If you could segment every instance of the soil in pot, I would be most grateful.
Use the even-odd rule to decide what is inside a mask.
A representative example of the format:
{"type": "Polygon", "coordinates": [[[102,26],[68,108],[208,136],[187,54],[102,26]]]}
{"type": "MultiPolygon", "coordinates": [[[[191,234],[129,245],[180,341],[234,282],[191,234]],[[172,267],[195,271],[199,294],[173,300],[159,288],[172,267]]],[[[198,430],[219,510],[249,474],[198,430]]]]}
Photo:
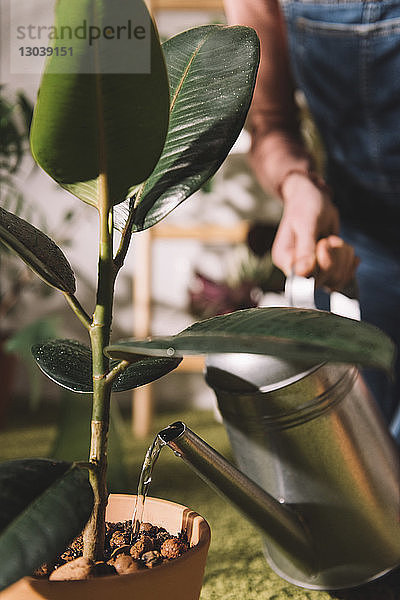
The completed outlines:
{"type": "Polygon", "coordinates": [[[186,533],[182,531],[176,536],[172,535],[164,528],[148,523],[141,523],[138,534],[133,538],[132,533],[132,521],[127,521],[106,524],[106,535],[104,561],[94,562],[82,557],[83,549],[83,540],[81,535],[51,564],[46,564],[36,571],[35,577],[47,577],[54,581],[83,579],[109,575],[123,575],[133,573],[142,569],[150,569],[180,557],[190,548],[186,533]]]}

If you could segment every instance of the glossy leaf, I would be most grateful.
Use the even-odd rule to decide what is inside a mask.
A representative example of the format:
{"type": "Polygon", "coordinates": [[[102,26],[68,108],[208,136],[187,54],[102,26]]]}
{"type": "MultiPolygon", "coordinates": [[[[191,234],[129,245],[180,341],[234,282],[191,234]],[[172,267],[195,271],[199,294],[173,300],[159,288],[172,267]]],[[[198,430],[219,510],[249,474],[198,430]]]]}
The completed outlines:
{"type": "Polygon", "coordinates": [[[0,240],[13,251],[49,285],[65,292],[72,294],[75,292],[75,277],[67,259],[59,247],[45,234],[26,221],[5,210],[0,207],[0,240]]]}
{"type": "Polygon", "coordinates": [[[41,459],[29,459],[4,462],[0,466],[0,590],[6,587],[24,576],[29,575],[44,562],[52,559],[65,548],[72,539],[81,532],[89,517],[93,506],[93,495],[86,471],[65,462],[59,462],[41,459]]]}
{"type": "Polygon", "coordinates": [[[229,353],[250,353],[270,355],[304,362],[319,361],[344,362],[376,367],[391,371],[393,366],[394,354],[394,344],[387,335],[371,325],[342,317],[323,311],[279,307],[247,309],[201,321],[184,330],[177,335],[150,340],[121,342],[107,347],[106,352],[110,357],[128,360],[137,360],[137,356],[149,355],[156,356],[182,356],[186,354],[229,353]]]}
{"type": "MultiPolygon", "coordinates": [[[[139,231],[154,225],[199,188],[214,174],[223,162],[241,130],[251,101],[259,59],[259,42],[254,30],[246,27],[227,27],[220,25],[209,25],[188,30],[166,41],[163,46],[169,74],[171,101],[169,130],[162,155],[150,178],[138,189],[132,190],[134,211],[133,230],[139,231]]],[[[115,209],[117,227],[122,227],[129,213],[129,200],[115,209]]]]}
{"type": "MultiPolygon", "coordinates": [[[[114,392],[124,391],[136,388],[159,379],[173,370],[180,364],[182,358],[147,357],[134,363],[118,376],[114,382],[112,388],[114,392]]],[[[116,365],[119,361],[111,361],[111,367],[116,365]]]]}
{"type": "MultiPolygon", "coordinates": [[[[32,353],[40,368],[47,376],[60,386],[79,393],[92,393],[93,389],[92,380],[92,359],[91,350],[86,346],[75,340],[50,340],[32,347],[32,353]]],[[[182,358],[147,357],[134,363],[129,367],[114,380],[112,388],[114,392],[126,391],[149,383],[163,376],[177,367],[182,358]]],[[[119,361],[111,361],[111,368],[116,365],[119,361]]]]}
{"type": "Polygon", "coordinates": [[[62,340],[56,339],[32,346],[32,353],[40,369],[52,380],[60,386],[75,392],[86,393],[91,393],[93,389],[92,384],[92,370],[91,353],[90,349],[79,342],[74,340],[62,340]]]}
{"type": "MultiPolygon", "coordinates": [[[[78,27],[85,23],[93,23],[93,10],[97,16],[96,24],[103,29],[117,20],[119,24],[128,23],[135,17],[148,29],[147,36],[151,37],[147,53],[150,58],[149,72],[129,73],[129,61],[134,59],[134,51],[121,53],[104,38],[89,45],[88,40],[75,37],[67,42],[74,54],[66,57],[54,53],[46,65],[34,114],[31,132],[31,147],[35,160],[52,178],[85,202],[96,206],[98,201],[98,176],[105,172],[113,205],[124,200],[130,187],[145,180],[155,167],[163,147],[168,125],[169,99],[168,82],[165,63],[158,35],[142,0],[60,0],[56,4],[56,27],[78,27]],[[97,74],[85,72],[92,58],[98,65],[97,74]],[[89,54],[94,48],[95,56],[89,54]],[[70,72],[63,72],[67,66],[70,72]]],[[[65,40],[59,39],[56,43],[65,47],[65,40]]]]}

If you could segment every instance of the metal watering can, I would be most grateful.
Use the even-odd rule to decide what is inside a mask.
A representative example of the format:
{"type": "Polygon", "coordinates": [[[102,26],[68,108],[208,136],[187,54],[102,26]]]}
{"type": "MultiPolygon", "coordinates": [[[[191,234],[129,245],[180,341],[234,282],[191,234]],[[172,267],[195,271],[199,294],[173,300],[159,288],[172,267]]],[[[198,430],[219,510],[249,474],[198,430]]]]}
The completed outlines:
{"type": "Polygon", "coordinates": [[[181,422],[175,423],[158,434],[166,444],[260,528],[264,535],[264,552],[271,567],[287,581],[309,589],[338,589],[358,586],[381,576],[400,565],[400,453],[355,366],[328,363],[305,366],[272,357],[248,354],[220,354],[207,357],[206,381],[215,391],[239,470],[234,467],[181,422]]]}

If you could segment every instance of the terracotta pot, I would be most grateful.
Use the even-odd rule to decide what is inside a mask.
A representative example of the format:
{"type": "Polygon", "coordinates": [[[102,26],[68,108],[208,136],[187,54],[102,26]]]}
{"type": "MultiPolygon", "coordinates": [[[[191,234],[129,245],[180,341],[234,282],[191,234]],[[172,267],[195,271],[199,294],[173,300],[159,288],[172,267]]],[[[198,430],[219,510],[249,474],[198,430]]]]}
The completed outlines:
{"type": "MultiPolygon", "coordinates": [[[[144,521],[166,528],[174,536],[184,528],[187,532],[191,545],[196,545],[179,558],[152,569],[146,569],[133,574],[120,576],[116,575],[80,581],[50,581],[25,577],[0,593],[1,600],[36,600],[40,599],[57,600],[109,600],[115,598],[122,600],[199,600],[207,554],[210,541],[210,529],[207,523],[200,515],[181,505],[159,499],[149,498],[145,502],[144,521]]],[[[115,494],[110,496],[106,517],[108,521],[123,521],[131,518],[134,506],[135,496],[115,494]]]]}

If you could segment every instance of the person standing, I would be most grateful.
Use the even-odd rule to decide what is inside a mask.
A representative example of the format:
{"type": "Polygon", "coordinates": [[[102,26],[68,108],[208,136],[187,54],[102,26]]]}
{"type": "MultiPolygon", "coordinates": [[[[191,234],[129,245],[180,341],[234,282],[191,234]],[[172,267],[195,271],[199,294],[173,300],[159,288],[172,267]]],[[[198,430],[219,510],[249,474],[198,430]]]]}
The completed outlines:
{"type": "MultiPolygon", "coordinates": [[[[385,331],[400,346],[400,138],[400,3],[396,0],[354,0],[224,0],[228,23],[252,26],[257,31],[261,44],[261,63],[249,119],[252,138],[250,163],[263,189],[275,192],[283,202],[283,214],[272,249],[274,263],[288,275],[293,268],[298,275],[315,276],[317,285],[339,290],[352,279],[357,269],[361,318],[385,331]],[[317,172],[300,134],[299,110],[295,100],[295,90],[302,91],[321,138],[326,156],[326,171],[324,180],[317,172]]],[[[400,443],[400,362],[397,358],[395,384],[382,373],[366,369],[365,378],[395,436],[400,443]]]]}

